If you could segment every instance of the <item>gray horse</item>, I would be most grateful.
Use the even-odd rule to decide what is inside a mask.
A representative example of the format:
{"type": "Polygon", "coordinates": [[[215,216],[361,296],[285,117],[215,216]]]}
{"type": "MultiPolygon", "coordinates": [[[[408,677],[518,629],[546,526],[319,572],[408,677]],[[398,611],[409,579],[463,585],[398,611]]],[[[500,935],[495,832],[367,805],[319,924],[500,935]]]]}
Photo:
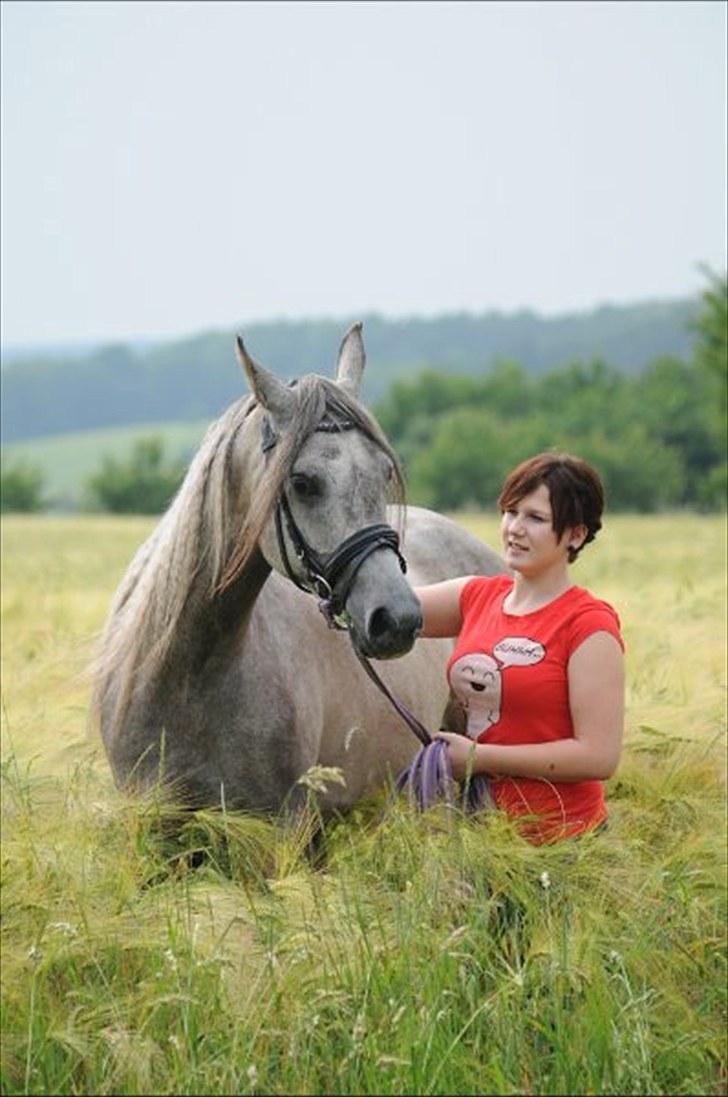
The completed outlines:
{"type": "Polygon", "coordinates": [[[357,400],[365,357],[360,325],[353,326],[340,346],[335,382],[310,374],[289,387],[251,360],[239,339],[237,349],[253,394],[236,402],[210,427],[174,501],[132,561],[116,593],[105,628],[95,674],[94,707],[115,780],[123,788],[148,789],[161,780],[179,800],[193,807],[217,806],[274,813],[296,796],[297,779],[314,764],[341,768],[346,786],[331,785],[321,802],[325,810],[347,808],[411,762],[418,741],[364,673],[351,646],[375,660],[388,687],[432,730],[440,726],[448,699],[444,668],[452,643],[442,640],[415,640],[423,622],[413,586],[464,574],[494,574],[505,570],[499,556],[453,522],[421,508],[402,508],[403,484],[397,459],[380,428],[357,400]],[[331,560],[342,544],[352,549],[339,555],[335,590],[351,634],[331,630],[308,590],[313,582],[300,541],[321,561],[331,560]],[[389,517],[405,520],[401,545],[409,567],[405,576],[389,517]]]}

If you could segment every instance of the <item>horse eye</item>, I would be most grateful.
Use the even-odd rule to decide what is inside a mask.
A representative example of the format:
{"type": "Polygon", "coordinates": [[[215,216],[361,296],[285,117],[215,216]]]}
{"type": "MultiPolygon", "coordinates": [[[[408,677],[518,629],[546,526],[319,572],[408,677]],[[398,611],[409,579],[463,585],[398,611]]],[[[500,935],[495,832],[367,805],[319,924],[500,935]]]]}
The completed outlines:
{"type": "Polygon", "coordinates": [[[319,481],[316,477],[311,476],[300,473],[296,473],[291,476],[291,485],[296,495],[302,499],[311,499],[316,497],[321,494],[321,489],[319,481]]]}

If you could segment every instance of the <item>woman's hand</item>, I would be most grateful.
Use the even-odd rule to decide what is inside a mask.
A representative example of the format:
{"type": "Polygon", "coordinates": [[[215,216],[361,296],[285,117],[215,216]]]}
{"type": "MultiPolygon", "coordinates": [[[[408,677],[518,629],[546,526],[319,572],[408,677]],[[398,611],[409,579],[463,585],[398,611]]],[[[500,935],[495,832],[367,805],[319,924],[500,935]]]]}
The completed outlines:
{"type": "Polygon", "coordinates": [[[476,765],[476,743],[466,736],[441,731],[434,737],[446,741],[448,748],[448,753],[452,768],[453,777],[457,780],[463,780],[468,773],[473,774],[477,772],[476,765]]]}

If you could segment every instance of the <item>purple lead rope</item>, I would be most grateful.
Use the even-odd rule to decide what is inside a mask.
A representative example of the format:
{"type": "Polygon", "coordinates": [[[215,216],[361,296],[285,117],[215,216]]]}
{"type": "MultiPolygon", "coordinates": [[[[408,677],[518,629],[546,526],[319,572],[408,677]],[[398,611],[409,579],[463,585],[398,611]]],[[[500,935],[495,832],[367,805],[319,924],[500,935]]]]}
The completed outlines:
{"type": "Polygon", "coordinates": [[[421,722],[395,697],[365,657],[354,646],[354,651],[359,661],[369,677],[388,699],[400,716],[417,737],[424,748],[428,748],[434,741],[431,735],[421,722]]]}
{"type": "Polygon", "coordinates": [[[469,814],[494,808],[494,803],[488,778],[481,774],[474,774],[463,784],[454,780],[446,742],[441,739],[434,739],[420,721],[393,695],[366,658],[354,648],[355,654],[369,677],[387,698],[400,716],[417,737],[422,746],[409,766],[399,776],[396,783],[396,791],[400,793],[406,790],[410,805],[423,811],[442,799],[454,808],[459,798],[461,808],[469,814]]]}
{"type": "MultiPolygon", "coordinates": [[[[352,645],[354,652],[367,675],[388,700],[422,745],[412,762],[399,776],[396,783],[397,794],[406,790],[410,805],[423,812],[441,799],[454,808],[459,800],[463,811],[473,813],[491,809],[495,806],[488,778],[481,774],[473,774],[464,782],[455,782],[446,742],[440,739],[434,739],[427,729],[407,707],[394,696],[367,659],[352,645]]],[[[319,599],[319,608],[331,629],[347,630],[346,624],[334,614],[331,598],[319,599]]]]}
{"type": "Polygon", "coordinates": [[[451,807],[459,807],[468,814],[493,809],[495,805],[488,778],[481,774],[474,774],[464,782],[458,782],[453,778],[447,745],[444,740],[437,739],[418,751],[409,767],[402,772],[396,782],[396,792],[406,791],[410,805],[424,811],[442,799],[451,807]]]}

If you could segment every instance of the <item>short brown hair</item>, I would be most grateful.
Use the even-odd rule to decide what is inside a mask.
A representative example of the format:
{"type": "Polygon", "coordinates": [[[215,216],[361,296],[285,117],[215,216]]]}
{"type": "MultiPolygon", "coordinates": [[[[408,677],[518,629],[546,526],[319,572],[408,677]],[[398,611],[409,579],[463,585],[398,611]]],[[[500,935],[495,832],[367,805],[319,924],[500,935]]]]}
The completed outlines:
{"type": "Polygon", "coordinates": [[[502,512],[545,483],[549,491],[552,513],[552,527],[559,541],[566,529],[582,525],[588,530],[582,546],[577,549],[569,548],[569,562],[573,561],[584,546],[593,540],[602,526],[601,517],[604,507],[604,488],[600,477],[596,470],[582,459],[565,453],[545,452],[522,462],[507,477],[497,503],[502,512]]]}

